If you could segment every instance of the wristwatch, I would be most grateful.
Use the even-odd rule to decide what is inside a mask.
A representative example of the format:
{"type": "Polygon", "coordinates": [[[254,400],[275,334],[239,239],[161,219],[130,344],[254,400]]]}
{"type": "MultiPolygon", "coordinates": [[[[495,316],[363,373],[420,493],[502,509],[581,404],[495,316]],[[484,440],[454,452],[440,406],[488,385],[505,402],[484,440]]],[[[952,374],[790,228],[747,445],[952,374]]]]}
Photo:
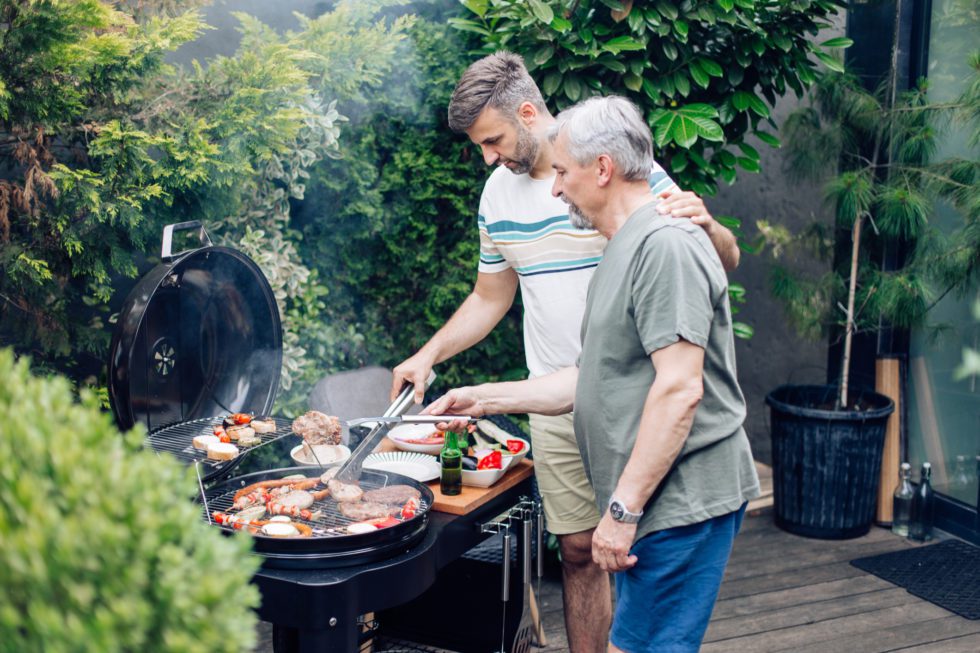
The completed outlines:
{"type": "Polygon", "coordinates": [[[643,511],[637,512],[630,512],[623,502],[612,496],[609,503],[609,512],[612,518],[618,522],[632,524],[638,523],[643,514],[643,511]]]}

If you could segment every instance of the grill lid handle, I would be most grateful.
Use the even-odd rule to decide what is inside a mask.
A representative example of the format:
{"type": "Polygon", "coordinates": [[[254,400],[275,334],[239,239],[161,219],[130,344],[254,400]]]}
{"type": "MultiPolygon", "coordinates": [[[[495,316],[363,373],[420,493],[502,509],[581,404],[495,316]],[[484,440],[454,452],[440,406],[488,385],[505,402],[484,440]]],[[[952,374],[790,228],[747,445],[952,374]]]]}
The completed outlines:
{"type": "Polygon", "coordinates": [[[212,246],[212,242],[202,224],[199,220],[185,222],[166,225],[163,230],[161,254],[162,259],[166,260],[171,259],[184,252],[179,250],[176,255],[172,252],[173,242],[173,235],[175,231],[187,230],[196,228],[200,230],[198,235],[202,248],[212,246]]]}

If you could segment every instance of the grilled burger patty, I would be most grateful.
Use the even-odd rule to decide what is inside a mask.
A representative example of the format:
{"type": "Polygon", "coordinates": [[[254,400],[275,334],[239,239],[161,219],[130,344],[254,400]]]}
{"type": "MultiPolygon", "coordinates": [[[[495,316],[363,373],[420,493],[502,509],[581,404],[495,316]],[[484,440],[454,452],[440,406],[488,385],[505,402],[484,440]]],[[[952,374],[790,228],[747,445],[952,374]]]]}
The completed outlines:
{"type": "Polygon", "coordinates": [[[364,493],[363,500],[367,502],[373,502],[396,505],[400,506],[410,499],[420,499],[421,495],[420,491],[408,485],[393,485],[390,486],[368,491],[364,493]]]}

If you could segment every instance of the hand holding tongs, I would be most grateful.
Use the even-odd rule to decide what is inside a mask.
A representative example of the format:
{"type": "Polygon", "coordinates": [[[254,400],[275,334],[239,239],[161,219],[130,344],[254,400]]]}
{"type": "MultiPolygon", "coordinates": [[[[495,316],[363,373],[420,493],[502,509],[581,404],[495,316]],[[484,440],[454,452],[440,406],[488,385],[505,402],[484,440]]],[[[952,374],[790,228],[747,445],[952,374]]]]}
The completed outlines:
{"type": "MultiPolygon", "coordinates": [[[[352,483],[360,479],[364,459],[371,454],[393,425],[399,423],[436,423],[457,420],[476,421],[475,418],[461,416],[403,415],[413,405],[414,387],[410,382],[402,390],[383,416],[350,420],[345,422],[348,427],[371,422],[376,423],[355,449],[352,454],[342,465],[335,476],[339,481],[352,483]]],[[[427,388],[435,378],[435,374],[431,373],[425,384],[427,388]]]]}

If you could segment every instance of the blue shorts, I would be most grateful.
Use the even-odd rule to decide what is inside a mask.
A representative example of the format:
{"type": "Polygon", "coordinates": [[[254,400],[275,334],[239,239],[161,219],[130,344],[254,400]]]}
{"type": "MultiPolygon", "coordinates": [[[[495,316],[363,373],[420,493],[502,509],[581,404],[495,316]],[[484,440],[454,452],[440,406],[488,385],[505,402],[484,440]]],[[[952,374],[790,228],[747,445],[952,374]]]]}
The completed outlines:
{"type": "Polygon", "coordinates": [[[745,509],[744,503],[740,510],[695,524],[654,532],[636,542],[630,552],[638,557],[637,564],[629,570],[615,574],[617,604],[609,640],[618,648],[629,653],[645,651],[661,653],[697,653],[709,621],[735,537],[740,527],[745,509]]]}

